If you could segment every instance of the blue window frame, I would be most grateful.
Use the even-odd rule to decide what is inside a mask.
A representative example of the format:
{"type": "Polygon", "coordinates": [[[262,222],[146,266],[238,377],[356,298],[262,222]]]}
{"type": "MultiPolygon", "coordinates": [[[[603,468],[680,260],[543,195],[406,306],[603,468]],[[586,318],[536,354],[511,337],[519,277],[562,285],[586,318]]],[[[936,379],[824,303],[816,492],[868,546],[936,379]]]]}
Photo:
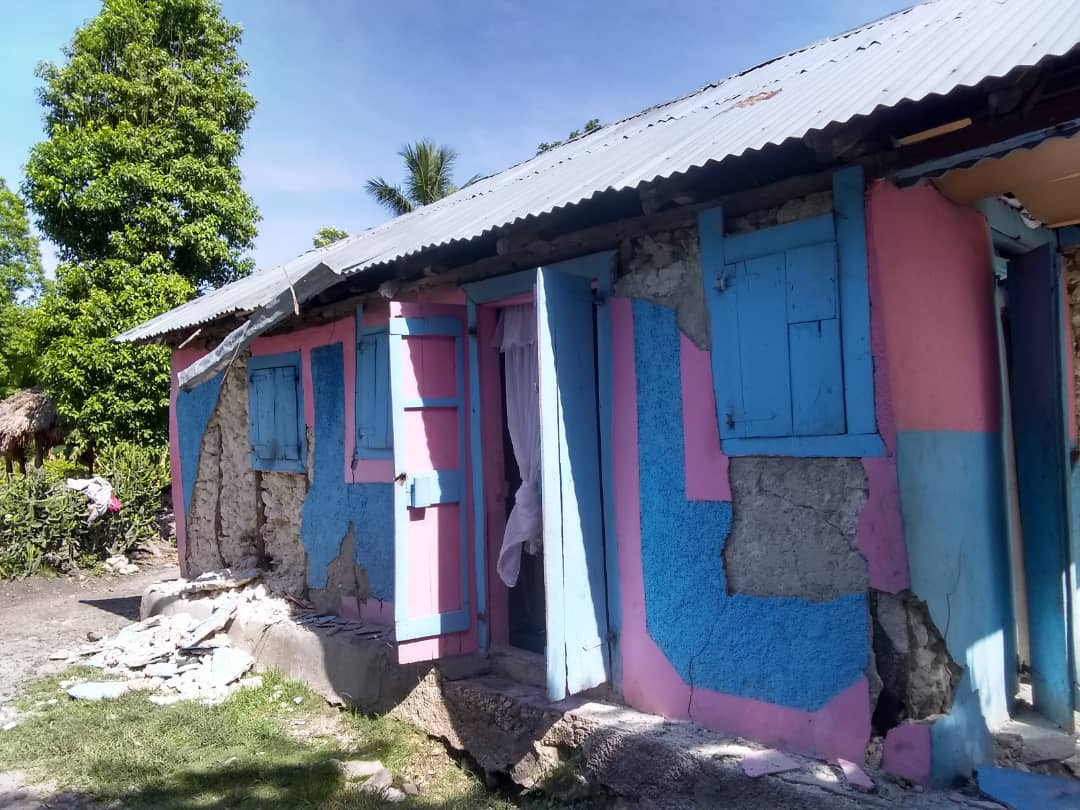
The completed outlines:
{"type": "Polygon", "coordinates": [[[248,363],[249,431],[251,446],[251,461],[253,469],[280,472],[304,472],[306,464],[306,438],[303,417],[303,393],[300,352],[252,357],[248,363]]]}
{"type": "Polygon", "coordinates": [[[833,174],[833,213],[740,235],[724,235],[722,210],[710,209],[699,215],[699,236],[706,297],[712,329],[712,366],[722,447],[728,455],[871,456],[884,454],[884,446],[876,432],[864,213],[864,181],[861,167],[849,167],[833,174]]]}
{"type": "Polygon", "coordinates": [[[355,456],[360,459],[393,459],[393,433],[390,390],[389,334],[387,326],[358,329],[356,376],[356,425],[355,456]]]}

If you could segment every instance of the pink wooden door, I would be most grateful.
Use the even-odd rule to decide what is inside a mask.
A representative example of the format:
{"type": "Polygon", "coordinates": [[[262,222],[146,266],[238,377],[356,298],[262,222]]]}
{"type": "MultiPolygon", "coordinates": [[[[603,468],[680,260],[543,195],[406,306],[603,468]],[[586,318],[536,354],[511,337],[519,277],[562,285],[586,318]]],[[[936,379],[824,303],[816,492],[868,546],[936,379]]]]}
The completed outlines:
{"type": "Polygon", "coordinates": [[[471,598],[466,462],[465,307],[392,303],[389,335],[395,474],[395,624],[401,662],[433,659],[443,655],[467,652],[475,647],[475,601],[471,598]]]}

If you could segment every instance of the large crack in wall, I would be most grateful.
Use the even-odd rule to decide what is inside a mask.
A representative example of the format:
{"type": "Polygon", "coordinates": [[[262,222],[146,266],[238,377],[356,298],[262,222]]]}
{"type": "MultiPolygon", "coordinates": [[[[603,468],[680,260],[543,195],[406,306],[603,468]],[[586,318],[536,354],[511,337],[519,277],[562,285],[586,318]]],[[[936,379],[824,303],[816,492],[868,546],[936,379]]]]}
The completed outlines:
{"type": "Polygon", "coordinates": [[[275,591],[302,595],[306,588],[306,556],[300,538],[300,516],[308,488],[307,476],[281,473],[258,472],[251,469],[246,357],[235,361],[223,381],[215,410],[203,437],[197,474],[186,524],[186,556],[191,576],[226,567],[241,569],[259,567],[267,570],[267,582],[275,591]]]}
{"type": "Polygon", "coordinates": [[[798,597],[814,601],[827,601],[848,593],[865,592],[868,586],[867,562],[856,547],[856,523],[869,491],[861,459],[838,458],[741,457],[731,459],[729,468],[733,500],[733,525],[723,552],[728,592],[763,596],[798,597]]]}
{"type": "Polygon", "coordinates": [[[260,562],[260,542],[257,536],[256,516],[258,507],[255,475],[250,468],[250,443],[247,432],[246,358],[236,361],[223,381],[216,407],[203,438],[197,475],[186,525],[186,554],[191,575],[226,567],[251,568],[260,562]]]}
{"type": "Polygon", "coordinates": [[[263,509],[264,519],[260,528],[266,565],[268,572],[265,578],[269,587],[276,592],[302,596],[306,589],[307,558],[300,537],[302,507],[308,491],[308,479],[303,475],[265,472],[261,474],[260,501],[263,509]]]}
{"type": "Polygon", "coordinates": [[[963,670],[950,655],[943,637],[931,618],[928,607],[911,592],[896,594],[870,591],[873,650],[880,687],[873,716],[873,725],[876,732],[882,734],[907,720],[925,720],[946,714],[950,711],[963,670]]]}
{"type": "Polygon", "coordinates": [[[371,597],[371,585],[365,569],[355,561],[355,529],[351,522],[347,533],[341,542],[338,556],[328,565],[326,585],[324,588],[309,588],[309,599],[318,611],[330,613],[337,613],[344,597],[353,597],[363,600],[371,597]]]}

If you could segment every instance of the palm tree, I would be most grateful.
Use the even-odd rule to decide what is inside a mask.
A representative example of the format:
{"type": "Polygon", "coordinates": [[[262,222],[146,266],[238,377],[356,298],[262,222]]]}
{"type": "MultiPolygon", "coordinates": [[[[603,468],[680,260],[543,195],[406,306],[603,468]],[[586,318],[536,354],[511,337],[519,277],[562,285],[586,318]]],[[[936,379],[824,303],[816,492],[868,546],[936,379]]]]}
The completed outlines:
{"type": "Polygon", "coordinates": [[[377,201],[396,215],[404,214],[454,193],[456,189],[452,181],[452,172],[458,156],[452,148],[426,139],[404,146],[398,153],[405,162],[407,175],[404,186],[391,184],[381,177],[376,177],[367,181],[365,187],[377,201]]]}

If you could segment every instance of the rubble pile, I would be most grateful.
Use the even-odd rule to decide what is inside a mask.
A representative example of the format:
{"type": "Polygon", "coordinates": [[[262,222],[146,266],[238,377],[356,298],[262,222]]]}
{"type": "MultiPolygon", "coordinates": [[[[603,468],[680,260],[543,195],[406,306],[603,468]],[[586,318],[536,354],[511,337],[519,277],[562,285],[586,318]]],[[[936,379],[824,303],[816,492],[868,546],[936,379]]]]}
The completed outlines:
{"type": "Polygon", "coordinates": [[[112,699],[132,690],[152,690],[151,702],[164,705],[181,700],[199,700],[208,704],[219,703],[237,689],[262,683],[260,678],[243,678],[255,662],[247,652],[232,648],[229,638],[222,632],[235,613],[239,600],[235,595],[202,623],[185,613],[168,616],[155,616],[126,627],[114,637],[83,648],[68,659],[102,670],[111,680],[75,683],[67,691],[72,698],[93,700],[112,699]]]}
{"type": "Polygon", "coordinates": [[[346,633],[357,638],[380,637],[385,629],[338,617],[318,614],[304,601],[272,595],[259,580],[259,570],[234,571],[209,572],[191,580],[180,579],[158,583],[151,588],[159,594],[183,600],[196,599],[211,612],[202,622],[186,612],[152,616],[122,629],[112,638],[96,640],[75,651],[58,651],[51,658],[102,670],[109,680],[67,683],[70,698],[94,700],[114,699],[134,689],[153,691],[149,701],[163,706],[182,700],[198,700],[208,705],[220,702],[239,689],[262,684],[259,676],[247,677],[256,660],[247,652],[234,647],[226,631],[240,612],[267,625],[289,620],[324,634],[346,633]]]}

